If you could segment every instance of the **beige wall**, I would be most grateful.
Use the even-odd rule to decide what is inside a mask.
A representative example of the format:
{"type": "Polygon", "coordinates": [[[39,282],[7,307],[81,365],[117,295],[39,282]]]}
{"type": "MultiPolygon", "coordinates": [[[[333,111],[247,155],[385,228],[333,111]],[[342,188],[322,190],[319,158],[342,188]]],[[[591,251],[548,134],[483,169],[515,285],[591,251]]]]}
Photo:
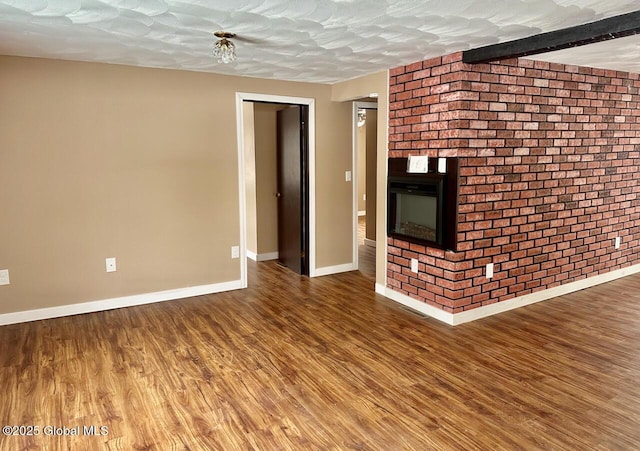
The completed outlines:
{"type": "Polygon", "coordinates": [[[275,195],[277,191],[277,111],[284,107],[278,105],[255,103],[255,128],[256,144],[255,148],[257,216],[257,254],[274,253],[278,251],[278,236],[277,199],[275,195]]]}
{"type": "Polygon", "coordinates": [[[350,104],[342,103],[335,103],[334,115],[326,120],[325,124],[321,129],[318,121],[316,132],[317,140],[324,136],[337,144],[335,148],[316,148],[316,181],[315,185],[316,207],[316,234],[322,234],[323,240],[316,245],[316,259],[318,268],[348,264],[352,262],[353,237],[352,230],[352,183],[345,181],[345,171],[352,170],[352,139],[351,135],[352,123],[351,115],[352,109],[350,104]]]}
{"type": "Polygon", "coordinates": [[[344,180],[344,170],[349,164],[351,106],[331,101],[331,86],[286,82],[181,71],[0,56],[0,203],[3,207],[0,225],[0,269],[10,269],[11,285],[0,287],[0,314],[240,279],[240,260],[231,259],[230,248],[240,243],[235,95],[237,91],[316,98],[316,174],[318,187],[316,201],[317,268],[351,261],[351,190],[344,180]],[[104,257],[117,257],[118,272],[105,273],[104,257]]]}
{"type": "Polygon", "coordinates": [[[246,220],[247,232],[247,250],[258,255],[278,252],[277,198],[275,196],[277,189],[277,128],[276,115],[278,110],[284,107],[280,105],[249,102],[243,102],[243,112],[245,159],[246,220]]]}
{"type": "Polygon", "coordinates": [[[350,105],[349,101],[363,98],[374,92],[378,93],[378,119],[377,136],[378,148],[377,156],[376,219],[376,284],[385,285],[386,281],[386,193],[388,133],[388,71],[378,73],[356,78],[332,85],[332,100],[350,105]]]}

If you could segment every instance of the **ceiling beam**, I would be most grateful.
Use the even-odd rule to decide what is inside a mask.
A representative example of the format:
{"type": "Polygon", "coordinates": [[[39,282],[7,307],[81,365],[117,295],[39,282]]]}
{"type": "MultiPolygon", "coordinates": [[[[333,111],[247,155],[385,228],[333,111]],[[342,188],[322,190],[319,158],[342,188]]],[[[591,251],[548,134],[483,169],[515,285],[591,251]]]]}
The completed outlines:
{"type": "Polygon", "coordinates": [[[503,59],[515,58],[543,53],[595,43],[617,38],[633,35],[640,33],[640,10],[630,13],[608,18],[586,24],[540,34],[508,42],[500,43],[469,50],[463,52],[463,62],[471,64],[478,63],[485,63],[503,59]]]}

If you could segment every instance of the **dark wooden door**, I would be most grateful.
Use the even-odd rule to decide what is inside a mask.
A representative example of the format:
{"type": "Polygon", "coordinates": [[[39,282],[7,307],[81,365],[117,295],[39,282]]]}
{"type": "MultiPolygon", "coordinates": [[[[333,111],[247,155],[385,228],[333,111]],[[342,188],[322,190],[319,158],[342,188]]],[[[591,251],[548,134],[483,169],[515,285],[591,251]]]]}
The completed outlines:
{"type": "Polygon", "coordinates": [[[296,105],[277,112],[278,160],[278,244],[279,260],[281,264],[300,274],[308,275],[308,266],[307,262],[308,254],[308,168],[307,125],[308,107],[296,105]]]}

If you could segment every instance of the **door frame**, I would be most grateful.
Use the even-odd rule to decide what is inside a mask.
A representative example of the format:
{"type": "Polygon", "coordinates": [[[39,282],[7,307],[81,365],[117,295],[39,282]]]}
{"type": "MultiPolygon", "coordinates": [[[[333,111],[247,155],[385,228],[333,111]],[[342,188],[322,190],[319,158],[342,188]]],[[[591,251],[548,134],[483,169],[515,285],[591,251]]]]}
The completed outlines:
{"type": "Polygon", "coordinates": [[[352,213],[353,245],[353,255],[352,257],[354,269],[359,269],[358,246],[358,223],[359,219],[358,214],[358,142],[358,109],[378,109],[378,102],[373,102],[353,101],[352,104],[352,203],[353,209],[352,213]]]}
{"type": "Polygon", "coordinates": [[[304,105],[308,105],[308,159],[309,181],[309,250],[308,261],[310,277],[314,277],[316,273],[316,264],[315,260],[316,248],[315,223],[315,100],[311,98],[296,97],[242,92],[236,92],[236,113],[238,156],[238,178],[240,237],[240,267],[241,271],[240,278],[242,288],[246,288],[248,284],[247,271],[247,239],[245,169],[244,146],[244,122],[242,108],[244,101],[304,105]]]}

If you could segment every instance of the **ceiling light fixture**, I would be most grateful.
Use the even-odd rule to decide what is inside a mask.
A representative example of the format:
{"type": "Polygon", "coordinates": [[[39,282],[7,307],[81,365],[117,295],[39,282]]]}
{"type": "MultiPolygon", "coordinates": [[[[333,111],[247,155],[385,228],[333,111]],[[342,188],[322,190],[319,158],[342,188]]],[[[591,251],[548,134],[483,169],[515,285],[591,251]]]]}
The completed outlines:
{"type": "Polygon", "coordinates": [[[219,62],[226,64],[231,63],[236,60],[236,55],[235,46],[232,41],[228,40],[236,36],[234,33],[232,33],[221,31],[213,33],[216,37],[220,38],[214,45],[213,54],[219,62]]]}
{"type": "Polygon", "coordinates": [[[358,119],[357,126],[360,127],[364,126],[366,121],[366,110],[362,109],[359,109],[357,115],[358,119]]]}

